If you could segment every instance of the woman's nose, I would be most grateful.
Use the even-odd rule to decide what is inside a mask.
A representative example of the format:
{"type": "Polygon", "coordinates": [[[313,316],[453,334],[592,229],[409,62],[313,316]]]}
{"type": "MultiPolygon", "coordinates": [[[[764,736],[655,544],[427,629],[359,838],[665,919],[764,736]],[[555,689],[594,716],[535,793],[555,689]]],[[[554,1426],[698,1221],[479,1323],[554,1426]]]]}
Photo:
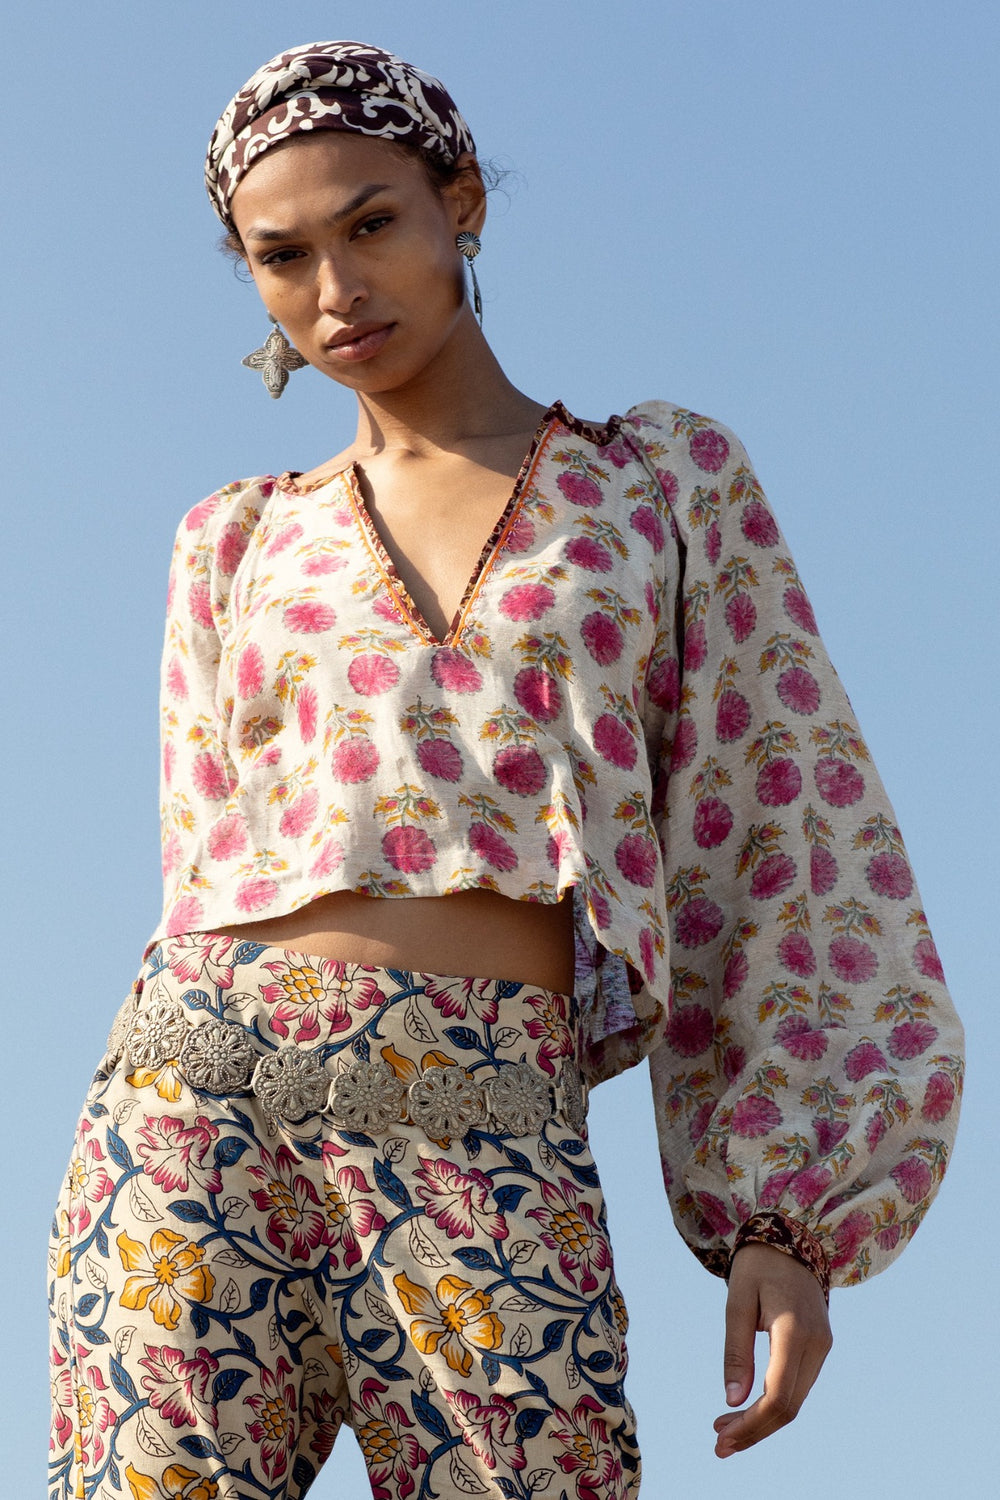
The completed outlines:
{"type": "Polygon", "coordinates": [[[364,281],[350,262],[349,258],[326,255],[321,262],[318,273],[318,300],[321,311],[338,316],[346,316],[359,304],[367,301],[369,293],[364,281]]]}

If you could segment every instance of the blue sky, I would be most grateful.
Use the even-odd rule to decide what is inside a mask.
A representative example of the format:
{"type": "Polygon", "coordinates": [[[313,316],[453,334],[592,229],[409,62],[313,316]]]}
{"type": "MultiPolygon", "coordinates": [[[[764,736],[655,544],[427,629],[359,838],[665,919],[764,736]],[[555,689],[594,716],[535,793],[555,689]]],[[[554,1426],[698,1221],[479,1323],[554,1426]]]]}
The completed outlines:
{"type": "MultiPolygon", "coordinates": [[[[218,229],[200,183],[203,147],[219,110],[255,67],[285,46],[334,34],[376,42],[443,77],[469,119],[482,153],[511,170],[493,204],[479,263],[490,340],[511,376],[533,396],[595,418],[659,395],[731,424],[746,442],[796,555],[824,633],[895,803],[971,1045],[970,1089],[956,1163],[922,1232],[888,1275],[832,1299],[836,1349],[799,1421],[757,1451],[717,1464],[710,1421],[722,1408],[722,1286],[698,1267],[672,1229],[659,1185],[645,1075],[636,1073],[597,1091],[592,1123],[632,1325],[632,1378],[649,1493],[778,1500],[812,1484],[866,1494],[880,1484],[917,1496],[984,1491],[996,1466],[984,1456],[997,1312],[992,1253],[998,1230],[990,1152],[996,1139],[997,809],[997,78],[1000,20],[995,4],[906,0],[607,2],[543,8],[534,3],[191,3],[150,7],[111,1],[91,7],[41,2],[6,17],[4,369],[9,485],[4,517],[6,929],[16,952],[8,991],[9,1211],[2,1216],[8,1291],[2,1380],[6,1493],[37,1494],[45,1440],[44,1237],[84,1089],[159,909],[156,809],[156,684],[167,560],[179,515],[219,484],[250,473],[312,467],[353,435],[351,398],[307,370],[277,404],[238,362],[267,332],[256,296],[213,249],[218,229]]],[[[361,1464],[346,1434],[314,1495],[364,1494],[361,1464]]]]}

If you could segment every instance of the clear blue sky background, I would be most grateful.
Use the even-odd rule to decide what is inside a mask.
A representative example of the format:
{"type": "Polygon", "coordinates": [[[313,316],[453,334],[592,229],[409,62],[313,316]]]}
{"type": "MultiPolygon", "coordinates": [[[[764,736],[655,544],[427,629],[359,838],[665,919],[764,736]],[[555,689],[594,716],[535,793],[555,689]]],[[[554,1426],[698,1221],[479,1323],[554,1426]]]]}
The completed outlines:
{"type": "MultiPolygon", "coordinates": [[[[3,521],[5,924],[13,953],[6,983],[3,1432],[3,1494],[40,1495],[47,1403],[43,1310],[45,1233],[84,1089],[158,911],[155,698],[166,566],[177,519],[200,496],[238,475],[316,465],[353,435],[351,399],[308,370],[276,404],[238,360],[267,332],[255,295],[213,250],[217,229],[200,184],[202,149],[219,110],[254,68],[285,46],[334,34],[374,41],[443,76],[469,118],[482,150],[513,169],[509,195],[496,195],[480,262],[488,332],[510,375],[532,395],[594,418],[658,395],[719,417],[743,436],[779,513],[909,841],[943,959],[969,1030],[973,1066],[960,1149],[936,1210],[888,1275],[833,1297],[836,1349],[797,1424],[722,1467],[712,1456],[711,1420],[722,1408],[722,1285],[703,1272],[672,1231],[659,1183],[644,1073],[598,1090],[592,1124],[634,1329],[630,1343],[649,1494],[778,1500],[807,1493],[985,1494],[995,1480],[996,1330],[997,864],[997,138],[1000,14],[994,0],[699,0],[455,3],[61,3],[10,6],[5,21],[3,343],[6,486],[3,521]]],[[[352,1500],[368,1491],[348,1433],[313,1494],[352,1500]]]]}

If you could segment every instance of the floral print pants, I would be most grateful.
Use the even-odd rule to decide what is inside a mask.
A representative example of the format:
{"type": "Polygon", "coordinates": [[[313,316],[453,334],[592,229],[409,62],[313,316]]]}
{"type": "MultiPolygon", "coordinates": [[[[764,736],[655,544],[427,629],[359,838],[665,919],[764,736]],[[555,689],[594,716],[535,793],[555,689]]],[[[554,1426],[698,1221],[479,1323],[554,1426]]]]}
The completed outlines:
{"type": "Polygon", "coordinates": [[[210,933],[173,938],[153,948],[115,1026],[86,1101],[53,1227],[51,1266],[53,1429],[49,1499],[299,1500],[311,1487],[343,1421],[355,1428],[376,1500],[482,1495],[553,1500],[624,1500],[639,1493],[633,1414],[623,1393],[626,1314],[613,1274],[602,1193],[587,1141],[573,999],[515,982],[437,976],[333,962],[210,933]]]}

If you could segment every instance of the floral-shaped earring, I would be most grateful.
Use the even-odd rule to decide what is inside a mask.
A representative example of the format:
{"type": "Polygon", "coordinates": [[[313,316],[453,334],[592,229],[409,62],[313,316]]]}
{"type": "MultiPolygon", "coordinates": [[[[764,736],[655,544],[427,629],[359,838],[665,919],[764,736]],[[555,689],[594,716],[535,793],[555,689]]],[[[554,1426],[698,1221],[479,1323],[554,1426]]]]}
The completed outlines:
{"type": "Polygon", "coordinates": [[[264,344],[245,357],[241,362],[244,366],[260,372],[267,391],[272,398],[280,398],[289,378],[289,372],[303,368],[309,363],[291,344],[280,327],[276,318],[269,314],[273,326],[264,344]]]}
{"type": "Polygon", "coordinates": [[[456,238],[456,247],[466,260],[470,271],[473,287],[473,305],[481,328],[483,323],[483,311],[481,295],[474,265],[474,259],[480,252],[482,247],[480,238],[475,232],[465,231],[458,234],[456,238]]]}

